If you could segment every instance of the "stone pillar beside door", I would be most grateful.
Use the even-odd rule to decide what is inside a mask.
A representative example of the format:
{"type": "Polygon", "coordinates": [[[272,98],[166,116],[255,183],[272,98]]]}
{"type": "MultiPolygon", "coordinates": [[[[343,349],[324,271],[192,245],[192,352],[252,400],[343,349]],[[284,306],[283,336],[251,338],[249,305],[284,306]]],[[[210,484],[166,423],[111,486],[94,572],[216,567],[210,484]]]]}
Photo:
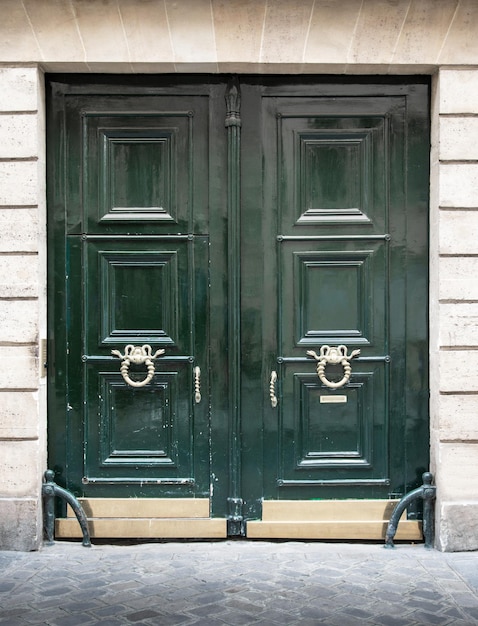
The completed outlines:
{"type": "Polygon", "coordinates": [[[45,273],[42,268],[46,250],[43,234],[45,230],[43,212],[45,207],[43,97],[41,85],[42,77],[36,68],[2,67],[0,71],[0,343],[0,361],[2,365],[0,398],[0,549],[31,550],[39,548],[42,537],[41,508],[41,480],[46,454],[46,425],[43,378],[39,366],[39,338],[45,335],[45,298],[45,273]]]}

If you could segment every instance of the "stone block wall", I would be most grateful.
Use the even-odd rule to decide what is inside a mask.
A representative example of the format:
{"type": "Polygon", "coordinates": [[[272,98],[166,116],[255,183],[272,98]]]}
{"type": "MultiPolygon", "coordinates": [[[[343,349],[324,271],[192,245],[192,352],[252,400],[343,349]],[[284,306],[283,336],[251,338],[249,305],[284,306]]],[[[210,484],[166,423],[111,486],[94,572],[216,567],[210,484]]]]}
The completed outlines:
{"type": "Polygon", "coordinates": [[[44,394],[38,355],[40,337],[45,325],[39,301],[42,296],[44,309],[45,273],[41,268],[45,257],[45,250],[41,251],[45,200],[44,168],[45,164],[42,77],[37,68],[1,67],[0,72],[0,360],[2,366],[0,390],[0,547],[4,549],[31,550],[39,547],[42,531],[40,497],[42,471],[45,465],[45,408],[42,401],[44,394]]]}
{"type": "Polygon", "coordinates": [[[431,445],[433,469],[439,486],[437,508],[437,540],[440,548],[449,551],[478,549],[478,392],[478,106],[478,71],[471,69],[442,69],[439,74],[434,106],[434,144],[432,152],[432,187],[434,200],[431,207],[432,246],[431,261],[434,267],[431,294],[431,338],[432,400],[431,445]]]}
{"type": "Polygon", "coordinates": [[[438,488],[437,519],[437,546],[444,550],[478,549],[478,179],[478,2],[471,0],[257,0],[2,0],[0,27],[0,357],[3,368],[0,389],[0,548],[35,549],[41,543],[41,477],[46,465],[46,420],[45,379],[39,363],[40,339],[46,336],[46,245],[44,100],[42,71],[126,73],[201,72],[344,74],[429,74],[433,76],[430,200],[430,313],[431,461],[438,488]]]}

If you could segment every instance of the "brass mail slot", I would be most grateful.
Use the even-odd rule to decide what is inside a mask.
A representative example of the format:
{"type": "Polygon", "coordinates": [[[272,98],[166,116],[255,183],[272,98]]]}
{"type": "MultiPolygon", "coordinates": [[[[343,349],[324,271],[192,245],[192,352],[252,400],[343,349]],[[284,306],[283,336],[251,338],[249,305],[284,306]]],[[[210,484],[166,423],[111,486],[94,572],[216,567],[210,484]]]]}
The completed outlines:
{"type": "Polygon", "coordinates": [[[320,398],[320,403],[346,403],[347,401],[347,396],[343,395],[321,395],[320,398]]]}

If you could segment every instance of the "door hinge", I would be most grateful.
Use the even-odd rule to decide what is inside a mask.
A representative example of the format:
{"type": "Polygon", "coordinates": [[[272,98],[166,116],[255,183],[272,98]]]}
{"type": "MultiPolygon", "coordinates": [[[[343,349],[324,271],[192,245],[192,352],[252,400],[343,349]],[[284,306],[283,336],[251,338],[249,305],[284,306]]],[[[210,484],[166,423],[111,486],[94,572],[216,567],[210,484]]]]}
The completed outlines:
{"type": "Polygon", "coordinates": [[[245,536],[245,529],[243,513],[243,498],[227,498],[228,506],[227,524],[228,536],[245,536]]]}
{"type": "Polygon", "coordinates": [[[40,340],[39,352],[40,376],[44,378],[47,374],[47,340],[48,339],[44,338],[40,340]]]}

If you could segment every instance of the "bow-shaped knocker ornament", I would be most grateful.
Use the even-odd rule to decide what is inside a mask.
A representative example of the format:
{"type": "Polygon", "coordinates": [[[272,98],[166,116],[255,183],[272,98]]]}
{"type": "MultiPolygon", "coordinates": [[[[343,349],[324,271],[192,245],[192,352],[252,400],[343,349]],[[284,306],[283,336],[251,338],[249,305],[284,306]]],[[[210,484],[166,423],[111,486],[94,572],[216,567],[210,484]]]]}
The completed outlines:
{"type": "Polygon", "coordinates": [[[344,345],[340,345],[336,347],[332,347],[324,344],[320,349],[320,356],[314,351],[307,351],[307,355],[316,359],[317,363],[317,373],[323,384],[330,388],[335,389],[342,387],[349,381],[351,375],[352,369],[349,361],[360,354],[360,349],[354,350],[347,356],[348,348],[344,345]],[[325,369],[327,364],[338,365],[342,365],[344,372],[344,376],[340,381],[336,382],[329,381],[325,375],[325,369]]]}
{"type": "Polygon", "coordinates": [[[153,360],[165,353],[165,349],[158,349],[153,355],[151,346],[147,344],[140,346],[136,346],[129,344],[126,345],[124,355],[118,350],[111,350],[112,354],[122,359],[120,370],[123,378],[127,384],[133,387],[143,387],[151,381],[155,374],[155,370],[153,360]],[[145,364],[147,368],[147,375],[142,381],[133,381],[129,376],[129,367],[131,363],[138,365],[145,364]]]}

